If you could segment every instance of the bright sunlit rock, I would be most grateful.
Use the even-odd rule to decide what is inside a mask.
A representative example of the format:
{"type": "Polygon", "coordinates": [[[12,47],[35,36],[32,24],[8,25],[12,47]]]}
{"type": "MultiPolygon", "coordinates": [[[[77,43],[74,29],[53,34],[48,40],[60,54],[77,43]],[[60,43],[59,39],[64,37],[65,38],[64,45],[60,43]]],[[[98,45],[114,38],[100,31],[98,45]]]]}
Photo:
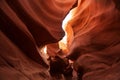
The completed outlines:
{"type": "Polygon", "coordinates": [[[68,47],[68,43],[71,35],[72,36],[73,36],[73,32],[71,26],[69,26],[69,22],[72,18],[73,14],[73,10],[71,10],[68,14],[63,21],[62,26],[62,27],[65,32],[65,36],[61,39],[63,40],[59,41],[59,48],[62,49],[66,54],[68,52],[68,48],[66,47],[68,47]]]}

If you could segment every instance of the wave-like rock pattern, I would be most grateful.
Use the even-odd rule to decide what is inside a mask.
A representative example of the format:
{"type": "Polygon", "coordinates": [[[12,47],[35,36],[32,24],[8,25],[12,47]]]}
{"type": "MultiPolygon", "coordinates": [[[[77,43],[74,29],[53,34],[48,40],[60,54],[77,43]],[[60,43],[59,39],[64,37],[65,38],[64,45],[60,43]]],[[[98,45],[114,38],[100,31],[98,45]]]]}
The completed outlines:
{"type": "Polygon", "coordinates": [[[70,50],[68,58],[69,58],[74,61],[74,66],[75,70],[79,73],[79,76],[80,80],[119,80],[120,78],[120,36],[120,22],[119,24],[120,19],[120,15],[119,6],[120,2],[117,0],[79,0],[78,6],[77,6],[75,10],[73,19],[69,22],[71,25],[73,29],[74,35],[74,39],[70,47],[70,50]]]}
{"type": "Polygon", "coordinates": [[[49,75],[47,71],[48,70],[43,67],[48,67],[45,63],[40,55],[39,48],[40,47],[44,46],[46,44],[56,42],[60,40],[64,35],[64,31],[62,29],[62,22],[64,18],[70,9],[71,9],[75,2],[75,0],[13,0],[0,0],[0,80],[19,80],[17,79],[24,80],[49,80],[49,75]]]}

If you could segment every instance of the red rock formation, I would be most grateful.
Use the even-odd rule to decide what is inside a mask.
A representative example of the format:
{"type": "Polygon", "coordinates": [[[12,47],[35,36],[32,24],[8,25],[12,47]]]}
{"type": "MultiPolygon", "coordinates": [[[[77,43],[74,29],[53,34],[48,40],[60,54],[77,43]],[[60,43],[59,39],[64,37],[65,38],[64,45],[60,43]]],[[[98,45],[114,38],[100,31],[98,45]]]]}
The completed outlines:
{"type": "Polygon", "coordinates": [[[70,9],[71,9],[75,2],[75,0],[29,0],[14,0],[16,1],[8,0],[1,0],[0,3],[0,80],[10,80],[19,80],[17,79],[26,80],[30,79],[33,80],[44,80],[44,79],[48,80],[49,76],[50,75],[46,72],[48,71],[43,68],[47,66],[41,57],[39,52],[38,48],[43,46],[46,44],[56,42],[60,40],[64,35],[64,33],[61,26],[62,25],[62,21],[70,9]]]}
{"type": "MultiPolygon", "coordinates": [[[[19,80],[17,79],[26,80],[50,80],[51,78],[48,72],[48,67],[42,58],[38,48],[40,48],[47,44],[55,43],[59,41],[64,36],[64,32],[62,29],[62,22],[68,12],[71,8],[76,6],[75,1],[77,0],[13,0],[15,1],[9,0],[1,0],[0,3],[0,80],[19,80]]],[[[73,30],[74,35],[74,39],[72,43],[70,42],[73,40],[69,40],[69,53],[68,58],[74,61],[74,69],[79,73],[78,76],[80,80],[120,80],[120,38],[120,22],[119,24],[120,16],[120,11],[119,0],[78,0],[78,5],[75,9],[75,11],[72,19],[69,23],[73,30]]],[[[49,55],[50,52],[55,53],[57,48],[53,45],[49,47],[49,55]],[[54,50],[53,52],[50,50],[54,50]]]]}
{"type": "Polygon", "coordinates": [[[75,61],[74,63],[74,67],[81,75],[78,76],[82,79],[79,80],[119,80],[120,78],[120,36],[120,22],[119,24],[120,17],[120,13],[118,3],[116,4],[115,5],[114,0],[79,0],[79,2],[75,12],[74,15],[73,19],[69,22],[73,28],[74,34],[74,39],[72,45],[69,47],[71,48],[69,54],[71,54],[67,57],[75,61]]]}

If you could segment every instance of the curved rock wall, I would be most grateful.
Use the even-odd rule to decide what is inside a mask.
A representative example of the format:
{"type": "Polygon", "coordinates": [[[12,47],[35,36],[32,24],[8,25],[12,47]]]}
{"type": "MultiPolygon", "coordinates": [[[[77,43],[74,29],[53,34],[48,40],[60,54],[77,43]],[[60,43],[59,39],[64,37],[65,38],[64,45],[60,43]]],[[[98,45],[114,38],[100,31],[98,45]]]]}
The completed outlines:
{"type": "Polygon", "coordinates": [[[118,3],[116,4],[115,5],[114,0],[81,0],[77,1],[79,2],[75,12],[74,11],[74,16],[72,20],[69,22],[71,25],[73,29],[74,33],[74,39],[71,46],[70,47],[68,58],[74,61],[74,67],[76,71],[82,75],[78,77],[82,78],[79,80],[119,80],[120,78],[118,75],[120,75],[120,36],[119,38],[120,32],[120,22],[119,24],[120,16],[120,12],[118,7],[118,3]]]}
{"type": "Polygon", "coordinates": [[[70,9],[71,9],[75,2],[75,0],[13,0],[0,0],[0,63],[0,80],[9,80],[19,80],[17,79],[26,80],[45,80],[43,79],[49,80],[49,75],[47,72],[47,68],[45,71],[44,67],[49,67],[45,63],[40,55],[39,49],[38,48],[43,46],[46,44],[56,42],[60,40],[64,35],[64,31],[62,29],[62,21],[70,9]],[[44,69],[44,73],[43,71],[44,69]]]}

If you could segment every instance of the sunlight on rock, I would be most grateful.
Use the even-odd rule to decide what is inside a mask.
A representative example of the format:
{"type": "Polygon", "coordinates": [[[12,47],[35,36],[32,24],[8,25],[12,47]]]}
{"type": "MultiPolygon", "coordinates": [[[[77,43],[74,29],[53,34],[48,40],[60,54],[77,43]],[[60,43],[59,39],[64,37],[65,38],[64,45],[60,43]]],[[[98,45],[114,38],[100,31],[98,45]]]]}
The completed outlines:
{"type": "Polygon", "coordinates": [[[63,21],[62,26],[62,27],[65,32],[65,36],[61,39],[63,40],[59,41],[59,48],[63,50],[64,53],[68,53],[68,49],[69,51],[68,47],[69,43],[70,44],[73,39],[72,40],[73,36],[73,31],[70,25],[69,26],[69,21],[72,19],[74,10],[73,8],[68,14],[63,21]]]}

